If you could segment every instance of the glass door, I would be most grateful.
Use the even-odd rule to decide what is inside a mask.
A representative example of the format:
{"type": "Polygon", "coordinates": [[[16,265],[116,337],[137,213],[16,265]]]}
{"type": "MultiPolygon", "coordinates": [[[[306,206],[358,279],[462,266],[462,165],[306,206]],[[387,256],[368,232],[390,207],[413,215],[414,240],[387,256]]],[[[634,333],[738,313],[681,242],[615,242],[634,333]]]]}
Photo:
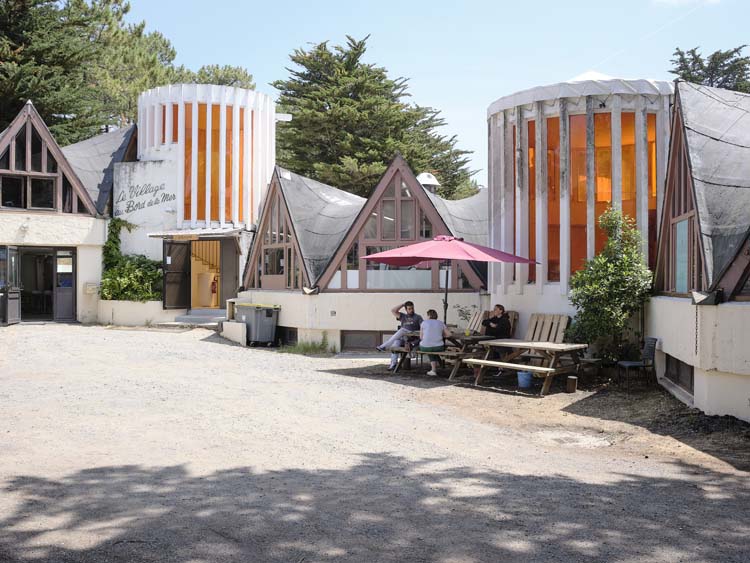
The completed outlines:
{"type": "Polygon", "coordinates": [[[54,270],[55,274],[54,285],[54,320],[59,321],[72,321],[76,320],[75,299],[75,255],[73,250],[57,250],[55,254],[55,261],[54,270]]]}
{"type": "Polygon", "coordinates": [[[18,248],[9,246],[0,249],[0,272],[4,272],[5,275],[0,274],[0,292],[4,294],[0,298],[4,302],[4,319],[7,324],[13,324],[18,323],[21,319],[21,300],[20,277],[20,264],[18,248]]]}

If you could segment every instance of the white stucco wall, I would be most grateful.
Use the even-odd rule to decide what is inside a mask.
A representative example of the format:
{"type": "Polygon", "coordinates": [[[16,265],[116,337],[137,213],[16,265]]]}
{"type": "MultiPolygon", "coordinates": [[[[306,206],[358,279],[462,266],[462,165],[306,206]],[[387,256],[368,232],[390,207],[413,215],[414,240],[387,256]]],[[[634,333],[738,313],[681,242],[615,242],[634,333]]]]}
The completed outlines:
{"type": "Polygon", "coordinates": [[[113,204],[113,215],[136,225],[132,232],[121,232],[122,250],[124,254],[142,254],[159,261],[162,257],[162,239],[148,237],[149,233],[173,230],[177,229],[177,207],[179,199],[177,191],[177,163],[172,160],[119,163],[115,165],[113,204]]]}
{"type": "Polygon", "coordinates": [[[76,317],[79,322],[86,323],[98,322],[98,294],[85,292],[86,283],[99,285],[101,281],[102,267],[102,248],[106,238],[106,223],[104,219],[72,214],[21,212],[3,212],[0,216],[0,245],[36,246],[41,247],[74,247],[76,251],[76,317]]]}
{"type": "Polygon", "coordinates": [[[56,246],[103,245],[106,239],[106,220],[83,215],[52,213],[37,213],[25,211],[13,212],[4,210],[0,216],[0,244],[7,244],[23,246],[56,246]]]}
{"type": "Polygon", "coordinates": [[[185,309],[164,310],[161,301],[136,302],[130,301],[100,300],[98,306],[98,321],[103,324],[123,326],[145,326],[150,324],[175,321],[175,317],[186,313],[185,309]]]}
{"type": "Polygon", "coordinates": [[[549,283],[544,285],[541,293],[535,284],[526,284],[522,288],[517,284],[509,285],[504,293],[501,287],[497,286],[491,297],[491,304],[501,304],[508,310],[517,311],[519,315],[518,324],[515,331],[515,338],[523,338],[527,328],[531,314],[535,313],[556,314],[566,314],[573,318],[575,314],[575,309],[570,303],[567,295],[561,295],[560,283],[549,283]]]}
{"type": "MultiPolygon", "coordinates": [[[[692,399],[694,406],[709,414],[729,414],[750,422],[750,326],[750,302],[732,302],[714,306],[694,306],[688,298],[654,297],[647,306],[646,335],[659,338],[656,362],[657,373],[662,376],[665,370],[666,353],[694,367],[694,390],[692,399]],[[696,312],[698,316],[696,334],[696,312]]],[[[683,399],[679,390],[674,394],[683,399]]]]}
{"type": "MultiPolygon", "coordinates": [[[[396,322],[389,310],[408,300],[414,301],[416,312],[424,316],[427,309],[435,309],[442,320],[442,294],[432,293],[338,293],[326,292],[316,295],[305,295],[300,292],[286,291],[249,290],[239,294],[238,302],[247,302],[280,305],[279,326],[298,328],[298,337],[299,341],[316,342],[322,337],[322,332],[326,331],[328,340],[336,349],[340,349],[340,330],[363,330],[392,331],[396,329],[396,322]]],[[[465,306],[473,305],[482,310],[486,310],[490,307],[489,294],[470,293],[449,293],[448,323],[462,326],[466,324],[459,320],[453,306],[457,304],[465,306]]]]}

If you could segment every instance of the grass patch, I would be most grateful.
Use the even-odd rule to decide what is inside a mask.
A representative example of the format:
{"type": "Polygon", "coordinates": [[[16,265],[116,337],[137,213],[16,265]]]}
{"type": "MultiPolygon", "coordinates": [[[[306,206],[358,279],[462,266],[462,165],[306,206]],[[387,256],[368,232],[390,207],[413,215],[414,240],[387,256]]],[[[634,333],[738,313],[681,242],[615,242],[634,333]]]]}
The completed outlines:
{"type": "Polygon", "coordinates": [[[299,342],[293,345],[281,346],[278,350],[279,352],[284,353],[296,354],[310,356],[330,356],[334,354],[334,350],[331,350],[327,339],[327,334],[323,333],[322,341],[317,343],[305,342],[299,342]]]}

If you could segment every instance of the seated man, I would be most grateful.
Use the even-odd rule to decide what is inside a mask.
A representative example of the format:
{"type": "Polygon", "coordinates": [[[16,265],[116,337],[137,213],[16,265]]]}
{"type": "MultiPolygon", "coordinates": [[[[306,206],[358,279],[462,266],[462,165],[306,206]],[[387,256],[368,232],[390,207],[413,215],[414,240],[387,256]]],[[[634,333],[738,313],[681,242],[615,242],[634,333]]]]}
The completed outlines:
{"type": "MultiPolygon", "coordinates": [[[[410,346],[416,343],[418,337],[405,338],[406,333],[419,331],[423,318],[414,312],[414,302],[408,301],[393,308],[391,312],[401,324],[400,329],[385,342],[376,348],[379,351],[383,351],[392,347],[399,346],[410,346]],[[402,307],[406,312],[401,312],[402,307]]],[[[398,353],[392,353],[389,371],[395,370],[398,360],[398,353]]]]}

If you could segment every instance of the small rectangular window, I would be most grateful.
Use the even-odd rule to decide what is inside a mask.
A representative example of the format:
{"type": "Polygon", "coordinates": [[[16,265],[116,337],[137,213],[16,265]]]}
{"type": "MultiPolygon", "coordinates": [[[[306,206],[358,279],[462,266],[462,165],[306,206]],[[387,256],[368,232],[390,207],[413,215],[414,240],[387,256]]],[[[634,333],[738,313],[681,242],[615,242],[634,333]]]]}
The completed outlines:
{"type": "Polygon", "coordinates": [[[377,224],[378,216],[377,212],[372,212],[365,225],[364,232],[364,238],[368,240],[373,240],[377,239],[377,224]]]}
{"type": "Polygon", "coordinates": [[[26,171],[26,129],[24,126],[15,138],[15,169],[19,171],[26,171]]]}
{"type": "Polygon", "coordinates": [[[264,250],[264,275],[283,275],[285,270],[284,257],[284,248],[268,248],[264,250]]]}
{"type": "Polygon", "coordinates": [[[31,207],[36,208],[53,209],[55,206],[55,183],[53,179],[47,179],[31,178],[31,207]]]}
{"type": "Polygon", "coordinates": [[[415,230],[415,204],[414,200],[402,200],[400,203],[401,207],[400,230],[400,239],[413,239],[415,230]]]}
{"type": "Polygon", "coordinates": [[[0,178],[0,204],[2,207],[17,208],[25,208],[26,194],[24,178],[16,176],[4,176],[0,178]]]}
{"type": "Polygon", "coordinates": [[[420,210],[420,235],[422,238],[431,239],[433,238],[433,232],[431,223],[422,210],[420,210]]]}
{"type": "Polygon", "coordinates": [[[391,200],[392,201],[383,201],[381,205],[382,217],[382,221],[381,225],[382,231],[382,239],[395,239],[396,233],[395,201],[391,200]]]}
{"type": "Polygon", "coordinates": [[[674,226],[675,232],[675,252],[674,261],[675,283],[675,291],[678,293],[688,293],[688,219],[677,222],[674,226]]]}
{"type": "Polygon", "coordinates": [[[46,172],[52,174],[56,174],[57,172],[57,163],[55,159],[49,151],[47,153],[47,168],[46,172]]]}
{"type": "Polygon", "coordinates": [[[10,165],[9,164],[9,148],[7,148],[0,156],[0,169],[9,169],[10,165]]]}

